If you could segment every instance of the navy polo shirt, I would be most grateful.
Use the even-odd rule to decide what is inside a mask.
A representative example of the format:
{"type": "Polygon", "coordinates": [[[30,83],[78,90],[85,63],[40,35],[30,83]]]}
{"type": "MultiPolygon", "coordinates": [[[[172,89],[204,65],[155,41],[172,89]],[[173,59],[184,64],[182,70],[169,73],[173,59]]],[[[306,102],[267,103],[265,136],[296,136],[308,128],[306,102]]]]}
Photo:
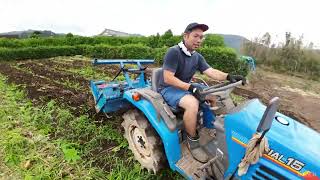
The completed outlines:
{"type": "MultiPolygon", "coordinates": [[[[164,58],[163,66],[163,70],[167,70],[172,72],[176,74],[173,75],[184,82],[189,83],[196,72],[197,70],[201,72],[202,73],[210,67],[202,55],[197,52],[194,52],[191,56],[187,56],[180,48],[177,44],[176,46],[170,47],[166,54],[164,58]]],[[[161,74],[159,81],[159,91],[166,87],[170,86],[164,82],[163,74],[161,74]]]]}

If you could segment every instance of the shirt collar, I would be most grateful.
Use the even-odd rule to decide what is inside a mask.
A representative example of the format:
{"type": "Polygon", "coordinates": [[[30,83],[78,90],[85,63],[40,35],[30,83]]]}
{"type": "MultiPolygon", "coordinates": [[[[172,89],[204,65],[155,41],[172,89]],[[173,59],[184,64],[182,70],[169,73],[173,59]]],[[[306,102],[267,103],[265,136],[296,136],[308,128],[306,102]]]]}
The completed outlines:
{"type": "Polygon", "coordinates": [[[189,52],[191,51],[188,51],[184,43],[181,41],[182,42],[178,43],[178,45],[184,53],[185,55],[186,53],[186,55],[191,57],[194,52],[195,54],[195,51],[189,52]]]}

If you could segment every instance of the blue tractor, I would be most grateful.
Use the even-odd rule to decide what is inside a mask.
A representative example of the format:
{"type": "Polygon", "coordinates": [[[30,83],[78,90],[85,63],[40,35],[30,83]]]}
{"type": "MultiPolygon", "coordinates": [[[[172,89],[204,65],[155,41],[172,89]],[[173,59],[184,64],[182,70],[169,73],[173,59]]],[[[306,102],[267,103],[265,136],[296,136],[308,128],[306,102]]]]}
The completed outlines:
{"type": "Polygon", "coordinates": [[[315,180],[320,178],[320,134],[291,118],[277,112],[279,98],[273,98],[267,106],[263,105],[258,99],[249,100],[238,106],[234,105],[229,95],[233,89],[242,83],[220,84],[209,87],[203,91],[203,95],[212,94],[218,97],[218,108],[213,110],[217,115],[214,124],[216,128],[216,135],[212,136],[203,130],[202,112],[198,112],[199,123],[197,127],[201,137],[200,142],[212,160],[204,164],[197,161],[192,157],[186,145],[182,116],[183,112],[171,109],[157,91],[159,75],[163,72],[161,68],[153,69],[151,81],[146,78],[145,74],[146,64],[152,64],[153,60],[115,60],[93,59],[93,65],[120,64],[120,70],[118,74],[123,73],[125,82],[99,80],[90,82],[92,93],[95,100],[97,113],[104,113],[109,115],[114,112],[125,109],[122,125],[125,131],[124,135],[136,159],[140,162],[141,166],[155,173],[166,166],[179,173],[187,179],[263,179],[267,180],[284,179],[309,179],[315,180]],[[243,161],[249,146],[257,147],[263,138],[269,141],[269,148],[253,163],[248,165],[245,173],[239,174],[239,164],[243,161]],[[249,145],[254,134],[261,134],[254,146],[249,145]]]}

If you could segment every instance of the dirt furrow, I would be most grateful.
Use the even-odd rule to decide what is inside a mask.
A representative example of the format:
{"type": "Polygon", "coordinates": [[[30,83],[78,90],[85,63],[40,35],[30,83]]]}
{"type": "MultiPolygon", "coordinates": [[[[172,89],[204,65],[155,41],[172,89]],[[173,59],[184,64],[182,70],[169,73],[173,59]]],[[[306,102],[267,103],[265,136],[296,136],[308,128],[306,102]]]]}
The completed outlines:
{"type": "MultiPolygon", "coordinates": [[[[67,69],[80,69],[93,66],[91,62],[88,61],[76,60],[72,62],[60,62],[48,60],[49,61],[45,61],[41,62],[43,64],[48,66],[52,68],[67,69]]],[[[100,65],[98,66],[94,66],[95,71],[98,73],[104,73],[111,77],[116,74],[119,70],[119,65],[100,65]]]]}
{"type": "Polygon", "coordinates": [[[80,85],[82,90],[88,90],[89,88],[89,81],[84,78],[68,72],[62,71],[58,71],[53,69],[52,67],[38,63],[32,62],[25,62],[27,63],[22,63],[18,64],[18,67],[23,68],[30,69],[34,74],[46,77],[53,80],[63,83],[69,82],[72,83],[76,83],[80,85]]]}
{"type": "Polygon", "coordinates": [[[11,65],[3,63],[0,67],[0,73],[8,77],[8,83],[13,83],[19,85],[24,85],[27,93],[27,97],[32,100],[36,104],[43,104],[42,100],[43,101],[55,100],[61,103],[75,108],[72,108],[73,113],[78,114],[83,110],[86,105],[88,105],[89,95],[88,93],[84,93],[70,88],[67,88],[62,85],[49,80],[45,78],[34,75],[23,71],[11,66],[11,65]]]}
{"type": "Polygon", "coordinates": [[[250,99],[257,98],[261,100],[264,104],[268,104],[269,100],[273,97],[275,96],[279,96],[280,98],[280,104],[279,111],[284,114],[304,124],[309,127],[310,127],[319,132],[320,132],[320,124],[318,120],[312,119],[307,118],[306,115],[299,111],[296,111],[292,110],[296,107],[289,105],[292,104],[292,103],[282,96],[281,95],[281,94],[274,93],[273,95],[266,94],[262,95],[260,95],[253,91],[241,88],[236,88],[233,92],[238,95],[246,97],[250,99]]]}

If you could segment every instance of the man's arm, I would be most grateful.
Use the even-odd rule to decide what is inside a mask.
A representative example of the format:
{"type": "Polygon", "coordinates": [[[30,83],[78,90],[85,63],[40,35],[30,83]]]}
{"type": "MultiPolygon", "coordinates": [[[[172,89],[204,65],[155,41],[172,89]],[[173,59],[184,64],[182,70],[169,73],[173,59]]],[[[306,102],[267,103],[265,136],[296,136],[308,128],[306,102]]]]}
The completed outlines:
{"type": "Polygon", "coordinates": [[[190,85],[189,84],[182,81],[176,77],[174,75],[178,67],[178,54],[179,52],[173,48],[170,48],[166,54],[164,58],[163,71],[164,82],[169,85],[185,90],[189,90],[188,89],[190,85]]]}
{"type": "Polygon", "coordinates": [[[208,70],[203,71],[204,74],[211,78],[216,80],[223,81],[227,79],[228,74],[223,72],[219,70],[214,69],[210,67],[211,68],[206,69],[208,70]]]}
{"type": "Polygon", "coordinates": [[[188,90],[188,89],[190,85],[189,83],[186,83],[175,77],[173,72],[167,70],[163,70],[164,81],[165,83],[170,85],[184,90],[188,90]]]}

